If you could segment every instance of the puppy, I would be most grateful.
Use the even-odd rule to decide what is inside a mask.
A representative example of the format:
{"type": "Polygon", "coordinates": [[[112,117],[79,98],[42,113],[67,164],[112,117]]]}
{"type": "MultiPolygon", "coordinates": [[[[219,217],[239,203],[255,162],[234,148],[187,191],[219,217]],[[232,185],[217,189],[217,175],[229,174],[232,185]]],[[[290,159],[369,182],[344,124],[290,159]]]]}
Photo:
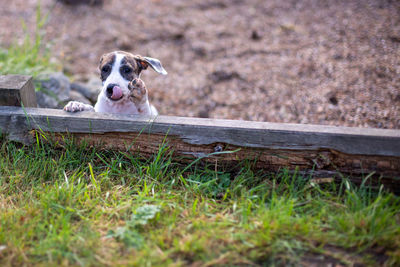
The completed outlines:
{"type": "Polygon", "coordinates": [[[153,117],[158,115],[156,108],[149,103],[147,90],[144,83],[140,78],[141,72],[149,67],[159,73],[165,75],[167,74],[160,61],[154,58],[146,57],[135,55],[122,51],[115,51],[101,56],[99,67],[103,86],[96,103],[94,107],[90,105],[75,101],[70,101],[63,109],[68,112],[87,111],[127,114],[136,114],[153,117]]]}

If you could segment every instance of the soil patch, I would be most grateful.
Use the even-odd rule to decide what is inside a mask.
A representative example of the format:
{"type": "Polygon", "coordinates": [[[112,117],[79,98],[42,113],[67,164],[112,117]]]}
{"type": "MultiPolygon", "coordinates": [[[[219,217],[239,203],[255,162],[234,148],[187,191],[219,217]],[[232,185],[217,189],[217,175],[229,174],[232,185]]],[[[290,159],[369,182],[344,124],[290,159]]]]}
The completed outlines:
{"type": "MultiPolygon", "coordinates": [[[[84,80],[97,73],[98,60],[103,53],[115,50],[123,50],[160,59],[170,75],[164,77],[148,70],[142,77],[150,91],[150,98],[161,114],[279,122],[305,123],[387,128],[400,128],[400,2],[387,0],[353,1],[330,1],[308,0],[299,1],[227,0],[197,0],[193,1],[173,0],[132,1],[128,0],[106,0],[102,6],[92,5],[66,5],[54,0],[41,0],[43,12],[49,12],[49,21],[46,27],[46,40],[51,47],[55,58],[63,63],[65,70],[77,80],[84,80]]],[[[21,40],[24,36],[19,18],[25,19],[29,29],[34,27],[36,1],[14,0],[1,7],[0,14],[0,46],[8,46],[13,39],[21,40]]]]}

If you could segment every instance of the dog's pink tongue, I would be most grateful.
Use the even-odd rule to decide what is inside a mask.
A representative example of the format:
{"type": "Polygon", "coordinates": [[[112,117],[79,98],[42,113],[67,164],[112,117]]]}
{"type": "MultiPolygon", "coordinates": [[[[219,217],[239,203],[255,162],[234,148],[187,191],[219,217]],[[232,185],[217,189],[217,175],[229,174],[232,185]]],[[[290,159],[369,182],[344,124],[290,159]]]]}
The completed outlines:
{"type": "Polygon", "coordinates": [[[111,96],[112,99],[117,100],[121,98],[122,96],[122,89],[118,86],[114,86],[113,89],[113,94],[111,96]]]}

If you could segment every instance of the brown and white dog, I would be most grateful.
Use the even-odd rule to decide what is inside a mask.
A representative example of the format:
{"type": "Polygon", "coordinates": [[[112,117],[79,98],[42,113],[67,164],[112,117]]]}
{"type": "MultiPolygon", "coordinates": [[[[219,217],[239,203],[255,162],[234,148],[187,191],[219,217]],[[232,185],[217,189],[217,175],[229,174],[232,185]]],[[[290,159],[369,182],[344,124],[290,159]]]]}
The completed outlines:
{"type": "Polygon", "coordinates": [[[103,84],[102,89],[99,95],[96,103],[94,107],[90,105],[75,101],[70,101],[63,109],[68,112],[87,111],[127,114],[136,114],[153,117],[158,115],[156,108],[149,103],[147,90],[144,83],[140,78],[141,71],[147,69],[149,65],[153,70],[159,73],[165,75],[167,74],[160,61],[154,58],[146,57],[135,55],[122,51],[115,51],[101,56],[99,67],[103,84]]]}

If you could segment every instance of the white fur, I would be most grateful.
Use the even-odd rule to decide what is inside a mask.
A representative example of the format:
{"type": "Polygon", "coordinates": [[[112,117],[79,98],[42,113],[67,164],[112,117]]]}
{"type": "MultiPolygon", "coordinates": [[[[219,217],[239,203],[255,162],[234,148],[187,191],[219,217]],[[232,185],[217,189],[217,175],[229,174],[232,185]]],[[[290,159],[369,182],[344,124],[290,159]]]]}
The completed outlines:
{"type": "Polygon", "coordinates": [[[90,105],[81,103],[76,101],[70,101],[64,108],[64,110],[69,112],[84,111],[91,111],[108,113],[131,114],[138,114],[145,116],[149,116],[154,117],[158,115],[156,108],[152,105],[149,104],[147,91],[143,103],[136,105],[128,98],[130,91],[128,88],[129,81],[128,81],[122,77],[119,70],[120,68],[121,62],[125,55],[115,52],[116,56],[115,61],[110,74],[107,78],[103,83],[103,86],[96,103],[94,108],[90,105]],[[121,100],[115,101],[110,100],[106,95],[106,91],[109,84],[117,84],[122,90],[123,96],[121,100]],[[139,109],[141,112],[139,113],[139,109]]]}

